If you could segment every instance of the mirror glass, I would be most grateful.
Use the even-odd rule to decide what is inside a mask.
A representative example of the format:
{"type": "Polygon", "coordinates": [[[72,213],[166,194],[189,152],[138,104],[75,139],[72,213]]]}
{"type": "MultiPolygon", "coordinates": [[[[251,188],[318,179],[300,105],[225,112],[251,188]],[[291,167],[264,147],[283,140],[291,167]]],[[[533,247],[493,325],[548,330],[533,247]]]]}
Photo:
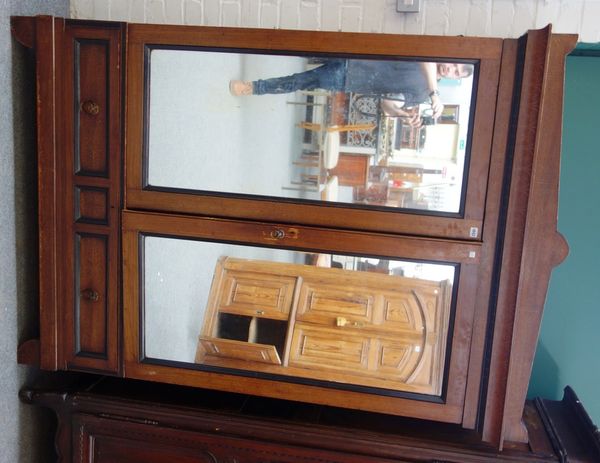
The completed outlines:
{"type": "Polygon", "coordinates": [[[290,198],[302,201],[329,201],[366,207],[415,209],[460,214],[464,198],[475,72],[476,62],[434,62],[421,60],[379,59],[257,54],[191,49],[151,48],[146,56],[147,76],[145,106],[145,183],[147,187],[290,198]]]}
{"type": "Polygon", "coordinates": [[[457,265],[345,255],[324,254],[151,236],[143,236],[143,270],[140,283],[143,290],[142,312],[145,361],[173,361],[184,367],[232,372],[236,374],[275,375],[287,381],[313,381],[332,387],[369,387],[437,396],[441,394],[457,265]]]}

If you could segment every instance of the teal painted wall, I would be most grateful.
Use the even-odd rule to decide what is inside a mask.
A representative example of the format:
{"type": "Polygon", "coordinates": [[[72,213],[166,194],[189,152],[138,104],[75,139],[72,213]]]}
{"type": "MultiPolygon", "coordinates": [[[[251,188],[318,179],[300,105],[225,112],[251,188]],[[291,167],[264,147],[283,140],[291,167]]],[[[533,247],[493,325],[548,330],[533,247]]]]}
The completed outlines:
{"type": "Polygon", "coordinates": [[[600,143],[600,57],[569,56],[567,60],[559,205],[558,227],[569,243],[570,255],[552,274],[528,396],[562,399],[562,390],[567,385],[572,385],[595,424],[600,424],[600,143]]]}

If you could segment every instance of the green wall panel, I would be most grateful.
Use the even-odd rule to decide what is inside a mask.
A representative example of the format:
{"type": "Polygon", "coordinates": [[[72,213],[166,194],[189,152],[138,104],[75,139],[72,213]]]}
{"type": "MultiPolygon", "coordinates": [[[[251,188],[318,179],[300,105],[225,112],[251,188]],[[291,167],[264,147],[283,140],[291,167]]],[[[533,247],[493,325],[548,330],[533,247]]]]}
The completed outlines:
{"type": "Polygon", "coordinates": [[[559,205],[559,230],[569,242],[570,252],[566,260],[554,270],[550,284],[540,336],[529,389],[529,397],[539,396],[552,399],[562,399],[562,390],[567,384],[572,386],[595,423],[600,424],[600,312],[600,142],[600,57],[586,56],[569,56],[567,60],[559,205]]]}

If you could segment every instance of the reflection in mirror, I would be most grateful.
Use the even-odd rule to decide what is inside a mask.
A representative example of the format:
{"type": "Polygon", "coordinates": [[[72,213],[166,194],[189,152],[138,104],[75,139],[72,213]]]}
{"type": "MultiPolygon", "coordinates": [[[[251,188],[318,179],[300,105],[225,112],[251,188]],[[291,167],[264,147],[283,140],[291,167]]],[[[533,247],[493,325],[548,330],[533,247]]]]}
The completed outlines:
{"type": "Polygon", "coordinates": [[[143,286],[144,355],[146,359],[170,360],[192,364],[197,368],[222,368],[279,375],[288,379],[299,378],[440,396],[442,388],[455,270],[455,265],[405,261],[342,255],[320,254],[170,238],[146,236],[143,240],[144,257],[143,286]]]}
{"type": "Polygon", "coordinates": [[[473,85],[474,64],[395,60],[349,59],[221,52],[156,48],[149,53],[149,75],[147,86],[146,182],[148,186],[358,204],[367,207],[390,207],[458,213],[461,209],[473,85]]]}

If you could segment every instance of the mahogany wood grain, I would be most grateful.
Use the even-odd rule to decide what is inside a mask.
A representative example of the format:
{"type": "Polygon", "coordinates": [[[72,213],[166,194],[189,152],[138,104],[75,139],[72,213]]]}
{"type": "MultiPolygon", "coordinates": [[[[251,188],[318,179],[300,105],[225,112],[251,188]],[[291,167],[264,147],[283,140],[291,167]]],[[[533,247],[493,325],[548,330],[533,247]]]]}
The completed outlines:
{"type": "Polygon", "coordinates": [[[496,462],[530,463],[559,462],[559,457],[553,450],[544,425],[534,407],[527,406],[526,422],[535,436],[535,445],[511,444],[502,452],[478,443],[474,435],[455,426],[409,420],[389,416],[321,407],[308,407],[302,404],[282,401],[267,401],[242,395],[221,395],[210,391],[162,386],[151,387],[155,392],[148,395],[149,383],[136,382],[134,386],[117,382],[104,386],[105,380],[85,392],[59,393],[24,391],[21,396],[24,401],[52,408],[58,416],[57,447],[64,461],[104,461],[160,461],[207,461],[201,458],[215,458],[210,462],[293,462],[304,461],[308,463],[421,462],[491,463],[496,462]]]}
{"type": "Polygon", "coordinates": [[[77,263],[74,312],[75,328],[75,355],[83,355],[100,356],[106,359],[107,353],[108,315],[109,311],[108,302],[108,269],[109,241],[108,236],[101,234],[89,234],[77,233],[75,237],[75,258],[77,263]]]}
{"type": "Polygon", "coordinates": [[[56,370],[59,366],[59,340],[62,334],[59,311],[59,278],[61,262],[60,231],[60,198],[59,191],[60,185],[57,181],[57,173],[56,92],[55,84],[57,78],[55,64],[60,61],[60,51],[55,54],[55,40],[61,41],[63,21],[45,16],[35,18],[35,31],[37,111],[38,191],[39,266],[40,342],[40,366],[45,369],[56,370]]]}
{"type": "MultiPolygon", "coordinates": [[[[575,36],[553,36],[549,29],[531,32],[519,42],[512,40],[268,30],[118,24],[58,19],[42,16],[35,19],[12,18],[13,33],[20,42],[36,50],[39,225],[40,339],[25,342],[19,350],[19,361],[38,362],[43,369],[74,369],[287,399],[293,399],[452,423],[480,431],[482,439],[500,448],[505,440],[525,442],[527,436],[521,417],[550,272],[566,255],[567,247],[556,227],[564,55],[574,46],[575,36]],[[464,217],[450,217],[265,198],[229,196],[222,194],[144,190],[142,160],[144,116],[144,47],[146,43],[317,53],[335,53],[376,56],[410,56],[472,60],[478,65],[464,217]],[[449,363],[442,403],[381,395],[239,375],[198,371],[181,364],[154,363],[144,358],[140,306],[141,302],[139,237],[142,233],[317,252],[340,253],[421,260],[461,265],[456,310],[450,324],[449,363]],[[99,311],[76,302],[82,290],[104,287],[98,294],[99,311]],[[76,254],[76,237],[84,237],[84,247],[76,254]],[[119,345],[122,321],[124,343],[119,345]],[[124,168],[126,189],[121,183],[124,168]]],[[[418,462],[424,452],[430,459],[443,459],[448,450],[435,445],[431,451],[419,445],[405,447],[401,456],[418,462]]],[[[497,461],[473,448],[483,445],[475,437],[458,461],[497,461]]],[[[401,458],[382,436],[382,442],[363,441],[378,449],[376,458],[401,458]]],[[[329,445],[342,444],[364,456],[357,444],[332,433],[329,445]]],[[[116,453],[120,436],[110,436],[104,448],[116,453]]],[[[530,461],[553,461],[553,457],[534,455],[530,461]]],[[[296,284],[293,300],[300,301],[300,287],[296,284]]],[[[505,452],[493,456],[511,461],[505,452]]],[[[71,436],[60,435],[61,442],[70,442],[71,436]]]]}
{"type": "Polygon", "coordinates": [[[62,194],[61,221],[64,270],[62,280],[63,363],[69,369],[76,369],[117,373],[120,367],[119,338],[120,262],[119,228],[121,201],[121,166],[122,160],[121,137],[121,50],[122,25],[114,23],[86,26],[71,21],[66,24],[62,47],[64,51],[62,67],[63,76],[59,86],[61,94],[61,117],[73,123],[62,125],[58,144],[62,194]]]}
{"type": "Polygon", "coordinates": [[[36,18],[32,17],[14,16],[10,18],[11,28],[11,34],[20,44],[28,48],[34,48],[36,44],[36,18]]]}
{"type": "Polygon", "coordinates": [[[476,310],[473,322],[473,334],[469,366],[468,383],[466,393],[463,423],[464,428],[474,429],[478,425],[479,407],[481,402],[482,378],[488,324],[490,317],[490,290],[494,276],[494,265],[498,240],[503,238],[498,233],[501,203],[506,196],[503,189],[506,181],[508,159],[506,155],[509,141],[511,112],[515,103],[514,98],[515,77],[517,62],[518,40],[505,40],[504,42],[495,119],[491,161],[488,176],[488,193],[485,209],[485,224],[482,236],[483,241],[481,251],[481,270],[477,295],[476,310]]]}
{"type": "Polygon", "coordinates": [[[498,59],[502,51],[502,40],[495,38],[484,38],[449,36],[429,36],[425,41],[421,35],[403,35],[309,31],[286,30],[184,26],[137,24],[130,24],[128,29],[129,43],[140,43],[152,36],[152,43],[193,46],[201,43],[209,47],[226,47],[246,49],[252,48],[275,49],[305,52],[345,53],[374,55],[409,56],[428,56],[434,51],[439,58],[469,59],[475,55],[485,59],[498,59]]]}
{"type": "Polygon", "coordinates": [[[73,86],[76,92],[74,104],[80,108],[74,115],[75,125],[75,172],[79,175],[92,175],[104,177],[108,177],[108,163],[110,155],[107,151],[110,145],[111,139],[107,132],[108,125],[111,121],[110,104],[118,104],[118,99],[115,103],[109,99],[110,86],[108,81],[111,75],[111,67],[115,66],[110,59],[110,41],[106,38],[91,38],[74,36],[74,43],[73,55],[76,77],[73,86]]]}
{"type": "Polygon", "coordinates": [[[551,37],[550,28],[538,31],[528,33],[518,115],[513,165],[502,255],[496,315],[491,353],[490,374],[487,392],[483,430],[484,439],[501,445],[507,435],[514,441],[527,442],[526,432],[521,423],[520,411],[517,418],[515,411],[523,406],[550,272],[565,254],[565,246],[556,233],[562,103],[555,95],[562,94],[562,83],[564,76],[564,57],[576,40],[574,36],[551,37]],[[504,419],[504,414],[509,410],[510,418],[504,419]],[[541,132],[543,126],[548,130],[541,132]]]}
{"type": "Polygon", "coordinates": [[[17,355],[17,362],[20,364],[24,364],[33,366],[40,367],[41,348],[39,339],[30,339],[23,342],[18,346],[17,355]]]}
{"type": "Polygon", "coordinates": [[[86,186],[76,186],[74,196],[75,220],[79,222],[92,223],[107,225],[109,224],[109,188],[102,188],[86,186]]]}
{"type": "Polygon", "coordinates": [[[122,218],[124,231],[141,230],[146,233],[173,236],[244,243],[262,246],[304,250],[309,252],[348,253],[387,257],[405,258],[479,265],[481,243],[394,235],[381,233],[375,234],[364,232],[302,226],[290,226],[285,224],[254,222],[249,221],[153,213],[125,210],[122,218]],[[281,230],[284,234],[281,238],[273,237],[273,232],[281,230]]]}
{"type": "Polygon", "coordinates": [[[552,269],[563,261],[568,253],[568,246],[563,236],[557,231],[560,157],[563,99],[555,97],[564,93],[564,67],[565,57],[576,45],[577,37],[573,35],[551,36],[546,64],[548,71],[544,77],[540,102],[541,108],[538,121],[530,186],[528,216],[525,226],[519,276],[519,293],[517,297],[514,328],[510,350],[518,354],[511,357],[507,381],[507,397],[504,408],[504,439],[518,442],[523,435],[522,410],[525,400],[541,323],[542,313],[552,269]]]}

